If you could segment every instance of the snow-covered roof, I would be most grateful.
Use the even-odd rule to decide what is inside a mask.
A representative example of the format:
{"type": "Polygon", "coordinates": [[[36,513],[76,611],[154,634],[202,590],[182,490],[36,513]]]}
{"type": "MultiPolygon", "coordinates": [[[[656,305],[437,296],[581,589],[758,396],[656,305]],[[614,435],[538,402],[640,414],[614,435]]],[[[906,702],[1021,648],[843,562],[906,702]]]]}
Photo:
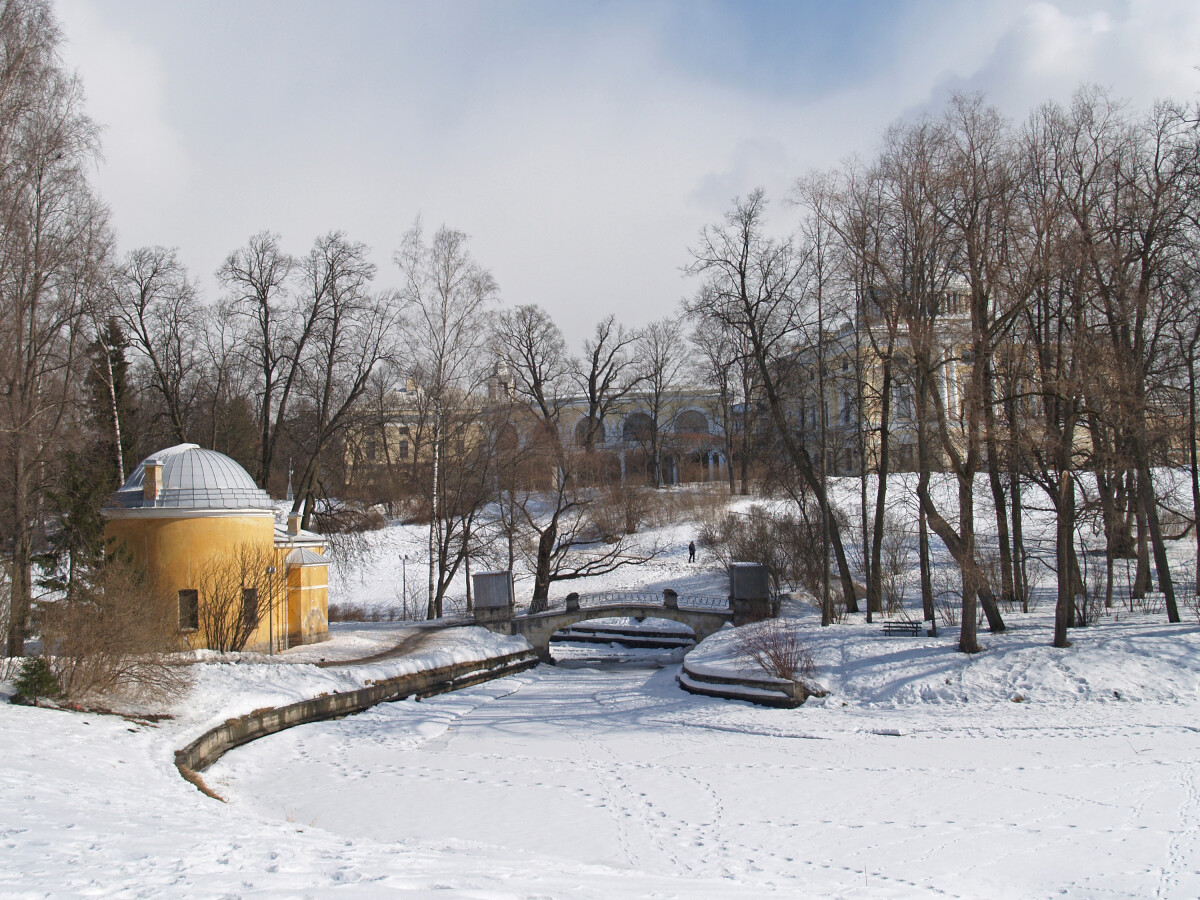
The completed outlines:
{"type": "Polygon", "coordinates": [[[311,531],[302,529],[295,533],[289,532],[285,526],[277,524],[274,533],[274,539],[277,547],[286,546],[321,545],[325,544],[325,538],[321,534],[311,531]]]}
{"type": "Polygon", "coordinates": [[[273,510],[270,496],[258,486],[244,468],[226,455],[188,443],[161,450],[146,458],[129,476],[110,501],[110,506],[125,509],[148,508],[273,510]],[[158,494],[154,500],[147,500],[144,495],[145,467],[154,464],[161,465],[158,494]]]}
{"type": "Polygon", "coordinates": [[[318,565],[327,566],[329,562],[328,558],[312,550],[305,548],[298,548],[289,552],[285,560],[287,565],[314,566],[318,565]]]}

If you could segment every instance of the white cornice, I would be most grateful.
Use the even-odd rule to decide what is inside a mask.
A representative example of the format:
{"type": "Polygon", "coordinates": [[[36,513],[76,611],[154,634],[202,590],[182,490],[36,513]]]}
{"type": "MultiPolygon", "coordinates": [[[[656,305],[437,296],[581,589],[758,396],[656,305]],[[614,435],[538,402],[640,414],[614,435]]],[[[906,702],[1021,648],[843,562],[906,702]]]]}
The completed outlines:
{"type": "Polygon", "coordinates": [[[198,509],[174,507],[129,507],[101,509],[103,517],[113,519],[133,519],[137,518],[174,519],[245,517],[260,517],[269,518],[274,522],[274,509],[198,509]]]}

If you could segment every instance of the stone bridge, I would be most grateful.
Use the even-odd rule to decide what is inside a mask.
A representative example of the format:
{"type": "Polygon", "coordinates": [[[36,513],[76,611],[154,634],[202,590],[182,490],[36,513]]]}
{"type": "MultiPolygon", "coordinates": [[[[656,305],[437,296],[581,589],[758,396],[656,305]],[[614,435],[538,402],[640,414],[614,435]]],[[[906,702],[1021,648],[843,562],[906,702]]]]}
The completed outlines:
{"type": "Polygon", "coordinates": [[[731,609],[727,598],[680,596],[668,589],[661,596],[651,593],[616,593],[585,596],[571,594],[563,601],[557,601],[547,609],[513,616],[506,610],[476,608],[476,623],[499,633],[525,636],[541,660],[550,661],[550,638],[556,632],[582,621],[612,617],[659,618],[679,622],[693,628],[697,642],[716,632],[727,622],[738,624],[745,618],[740,608],[731,609]]]}

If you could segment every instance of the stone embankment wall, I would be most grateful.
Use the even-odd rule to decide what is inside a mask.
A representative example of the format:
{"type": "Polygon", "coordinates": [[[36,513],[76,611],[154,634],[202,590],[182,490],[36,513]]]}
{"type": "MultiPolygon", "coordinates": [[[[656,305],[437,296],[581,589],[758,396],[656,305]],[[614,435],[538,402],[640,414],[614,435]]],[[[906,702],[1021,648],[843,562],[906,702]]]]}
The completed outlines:
{"type": "Polygon", "coordinates": [[[488,659],[458,663],[387,679],[357,690],[329,694],[277,708],[269,708],[231,719],[208,731],[176,753],[176,766],[184,776],[203,771],[231,749],[297,725],[338,718],[365,710],[380,703],[398,701],[412,696],[422,698],[470,686],[525,670],[538,664],[538,659],[531,649],[488,659]]]}
{"type": "Polygon", "coordinates": [[[790,682],[765,676],[761,678],[719,675],[706,666],[691,666],[685,656],[677,681],[682,689],[690,693],[726,699],[741,700],[765,706],[791,709],[802,705],[811,693],[807,685],[801,681],[790,682]]]}

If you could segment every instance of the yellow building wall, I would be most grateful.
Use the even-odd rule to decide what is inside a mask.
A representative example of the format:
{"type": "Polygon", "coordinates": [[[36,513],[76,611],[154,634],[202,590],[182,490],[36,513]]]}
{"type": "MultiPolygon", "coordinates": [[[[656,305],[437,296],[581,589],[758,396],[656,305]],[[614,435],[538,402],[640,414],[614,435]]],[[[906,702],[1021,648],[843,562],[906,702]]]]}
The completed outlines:
{"type": "Polygon", "coordinates": [[[328,603],[327,566],[309,565],[290,565],[287,572],[287,612],[286,616],[289,645],[315,642],[326,639],[328,635],[328,621],[327,617],[328,603]]]}
{"type": "MultiPolygon", "coordinates": [[[[114,514],[106,523],[105,533],[109,553],[127,551],[134,563],[143,566],[160,589],[174,597],[181,590],[198,588],[198,576],[206,564],[242,546],[260,547],[274,554],[276,573],[267,583],[267,589],[260,592],[260,622],[245,644],[245,650],[267,650],[272,632],[277,647],[316,642],[328,638],[327,605],[327,569],[323,566],[288,566],[284,560],[293,547],[276,547],[273,514],[264,513],[240,515],[198,516],[172,518],[114,514]],[[275,596],[273,611],[267,595],[273,582],[275,596]]],[[[208,647],[208,637],[201,632],[181,632],[181,642],[192,648],[208,647]]]]}
{"type": "Polygon", "coordinates": [[[231,516],[199,516],[172,518],[129,516],[113,516],[105,525],[106,542],[110,553],[125,547],[135,562],[145,567],[147,572],[165,590],[175,592],[181,589],[195,588],[197,575],[209,561],[243,545],[259,546],[269,550],[274,547],[274,517],[269,513],[231,516]]]}

